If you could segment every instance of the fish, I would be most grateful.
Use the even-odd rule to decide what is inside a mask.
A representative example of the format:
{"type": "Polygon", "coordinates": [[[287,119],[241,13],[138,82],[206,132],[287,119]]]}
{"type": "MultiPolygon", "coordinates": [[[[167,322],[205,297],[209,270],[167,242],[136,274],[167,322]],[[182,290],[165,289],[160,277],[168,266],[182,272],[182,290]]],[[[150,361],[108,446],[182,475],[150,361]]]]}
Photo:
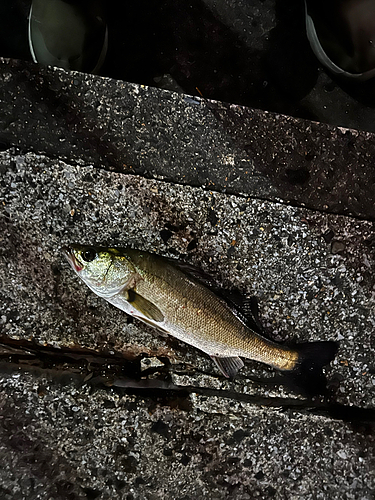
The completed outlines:
{"type": "Polygon", "coordinates": [[[244,365],[242,358],[258,361],[286,373],[292,373],[303,380],[309,394],[323,392],[326,381],[322,369],[334,359],[338,346],[335,341],[309,342],[290,346],[274,342],[255,330],[257,321],[241,311],[234,302],[228,299],[212,277],[192,265],[153,253],[132,248],[114,248],[73,244],[63,248],[64,255],[79,278],[97,295],[128,314],[166,334],[170,335],[202,351],[210,356],[225,377],[233,379],[244,365]]]}

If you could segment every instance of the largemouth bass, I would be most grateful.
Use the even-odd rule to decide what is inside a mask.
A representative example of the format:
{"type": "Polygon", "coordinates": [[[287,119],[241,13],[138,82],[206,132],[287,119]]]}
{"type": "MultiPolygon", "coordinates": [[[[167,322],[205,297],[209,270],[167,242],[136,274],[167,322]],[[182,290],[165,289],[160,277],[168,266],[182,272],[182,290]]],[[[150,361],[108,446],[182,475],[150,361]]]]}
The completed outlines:
{"type": "Polygon", "coordinates": [[[336,342],[314,342],[290,347],[272,342],[256,332],[247,325],[246,321],[234,307],[207,286],[197,270],[190,265],[154,254],[130,248],[108,248],[76,245],[64,248],[65,255],[76,273],[93,292],[128,314],[201,350],[211,356],[223,374],[227,377],[233,378],[244,365],[242,358],[246,358],[264,363],[285,372],[304,372],[310,377],[314,376],[321,385],[323,376],[322,367],[332,360],[337,349],[336,342]]]}

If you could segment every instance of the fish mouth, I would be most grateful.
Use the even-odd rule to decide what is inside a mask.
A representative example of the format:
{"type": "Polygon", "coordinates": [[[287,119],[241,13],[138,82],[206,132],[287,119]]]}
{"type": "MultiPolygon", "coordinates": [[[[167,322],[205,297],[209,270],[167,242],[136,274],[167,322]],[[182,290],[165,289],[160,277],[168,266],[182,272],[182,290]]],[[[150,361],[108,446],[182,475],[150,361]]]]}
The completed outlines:
{"type": "Polygon", "coordinates": [[[61,248],[63,252],[65,257],[74,270],[78,273],[78,272],[82,271],[83,267],[79,262],[75,256],[74,252],[73,252],[72,248],[65,246],[61,248]]]}

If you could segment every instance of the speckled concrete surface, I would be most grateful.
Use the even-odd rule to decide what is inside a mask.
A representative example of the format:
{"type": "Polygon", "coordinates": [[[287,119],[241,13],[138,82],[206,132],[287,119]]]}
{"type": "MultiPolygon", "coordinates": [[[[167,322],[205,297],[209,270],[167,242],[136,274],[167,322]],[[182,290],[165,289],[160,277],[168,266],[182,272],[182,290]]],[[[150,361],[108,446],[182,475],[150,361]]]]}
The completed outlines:
{"type": "Polygon", "coordinates": [[[260,319],[267,333],[276,340],[340,340],[340,351],[326,373],[336,402],[364,410],[363,419],[375,404],[373,351],[374,337],[373,223],[184,186],[99,169],[83,163],[73,165],[32,153],[22,154],[10,149],[0,154],[1,188],[0,322],[2,334],[16,341],[31,340],[40,345],[89,348],[110,355],[123,355],[125,366],[134,361],[142,371],[150,364],[153,370],[144,380],[164,381],[158,370],[165,364],[174,388],[189,388],[182,396],[132,395],[117,387],[104,389],[85,385],[84,380],[59,382],[54,376],[1,367],[1,485],[3,498],[187,498],[304,498],[371,499],[375,490],[372,423],[351,424],[309,411],[300,396],[282,385],[273,370],[249,360],[235,383],[223,380],[209,358],[196,350],[169,337],[160,337],[95,296],[77,279],[61,255],[61,246],[72,241],[125,244],[182,258],[214,274],[225,287],[236,287],[259,298],[260,319]],[[300,408],[288,409],[294,400],[302,402],[300,408]]]}
{"type": "Polygon", "coordinates": [[[361,428],[324,418],[283,412],[277,409],[266,409],[221,398],[190,396],[188,410],[167,402],[97,389],[93,391],[72,382],[61,385],[46,377],[36,378],[26,373],[1,376],[0,433],[0,493],[3,500],[28,499],[153,499],[232,498],[239,499],[351,499],[372,500],[374,492],[374,438],[361,428]]]}
{"type": "Polygon", "coordinates": [[[375,316],[373,191],[368,173],[375,153],[375,143],[371,134],[340,129],[101,78],[2,61],[2,94],[0,172],[0,492],[4,499],[69,498],[183,499],[196,498],[340,498],[370,500],[375,494],[374,453],[375,390],[374,337],[375,316]],[[326,370],[331,400],[310,401],[296,392],[272,369],[249,360],[234,382],[224,379],[207,356],[173,338],[160,336],[97,297],[79,281],[63,258],[61,247],[73,241],[137,247],[190,262],[213,274],[225,288],[234,288],[258,298],[261,322],[266,334],[277,341],[336,340],[341,344],[336,358],[326,370]],[[253,167],[249,182],[244,189],[243,160],[253,167]],[[193,175],[191,158],[195,157],[200,176],[193,175]],[[354,213],[358,218],[324,212],[354,213]],[[181,147],[172,159],[173,144],[181,147]]]}
{"type": "Polygon", "coordinates": [[[71,241],[79,241],[118,244],[126,243],[165,254],[182,256],[212,272],[227,286],[234,286],[259,297],[263,324],[277,340],[293,339],[306,340],[332,339],[342,341],[335,373],[341,377],[339,396],[356,404],[368,406],[374,403],[371,351],[373,322],[372,254],[367,244],[371,239],[372,224],[338,217],[323,216],[293,208],[212,193],[207,196],[199,189],[177,187],[160,182],[96,170],[89,166],[72,166],[33,155],[10,156],[4,152],[2,165],[3,173],[3,275],[2,292],[4,296],[2,322],[6,333],[15,338],[29,338],[58,345],[78,345],[97,348],[110,343],[121,350],[127,345],[138,345],[137,354],[144,349],[164,354],[169,352],[168,341],[138,329],[138,325],[126,326],[126,317],[90,293],[75,277],[62,259],[60,246],[71,241]],[[161,231],[171,228],[167,244],[161,238],[161,231]]]}
{"type": "Polygon", "coordinates": [[[0,59],[0,149],[15,146],[26,152],[32,151],[68,161],[79,160],[122,173],[133,173],[174,183],[186,184],[254,198],[285,202],[318,210],[350,215],[375,221],[374,163],[375,159],[375,136],[371,133],[328,126],[323,124],[225,103],[180,94],[140,85],[77,73],[70,73],[54,68],[42,68],[35,64],[0,59]]]}
{"type": "MultiPolygon", "coordinates": [[[[325,215],[284,205],[210,192],[197,188],[179,186],[135,176],[107,172],[88,165],[72,165],[33,154],[20,155],[3,152],[1,156],[2,183],[1,200],[2,205],[1,230],[2,239],[1,278],[2,309],[1,314],[2,331],[11,337],[56,345],[75,345],[97,349],[110,346],[121,351],[129,349],[136,355],[144,352],[175,357],[214,372],[210,361],[185,345],[152,334],[136,323],[128,325],[126,316],[91,293],[76,277],[62,257],[61,246],[70,242],[94,243],[131,246],[185,259],[214,274],[226,288],[235,287],[248,294],[258,297],[262,322],[267,333],[277,340],[339,340],[340,348],[337,358],[329,370],[340,402],[369,407],[375,404],[373,355],[374,335],[373,223],[337,216],[325,215]]],[[[249,371],[260,369],[255,363],[247,363],[249,371]]]]}

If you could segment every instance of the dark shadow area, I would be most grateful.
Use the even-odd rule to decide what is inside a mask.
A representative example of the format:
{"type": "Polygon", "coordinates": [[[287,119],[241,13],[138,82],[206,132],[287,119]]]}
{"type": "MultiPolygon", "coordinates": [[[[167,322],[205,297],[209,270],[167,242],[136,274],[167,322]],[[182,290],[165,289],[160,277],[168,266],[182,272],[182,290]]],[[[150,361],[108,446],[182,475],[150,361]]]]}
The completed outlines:
{"type": "Polygon", "coordinates": [[[165,0],[151,3],[143,1],[132,4],[124,3],[113,8],[108,4],[108,23],[112,27],[110,48],[102,74],[118,79],[155,86],[154,78],[165,73],[169,74],[187,94],[202,95],[206,98],[241,104],[262,109],[269,109],[287,112],[290,107],[287,96],[276,85],[268,84],[267,68],[263,61],[265,54],[258,49],[249,47],[225,24],[209,10],[203,1],[185,2],[181,0],[165,0]],[[122,28],[124,18],[128,20],[126,32],[122,28]]]}
{"type": "Polygon", "coordinates": [[[273,87],[283,98],[284,103],[288,103],[288,109],[275,103],[274,110],[297,117],[315,120],[319,120],[318,116],[299,103],[305,96],[309,94],[316,84],[318,76],[318,62],[312,52],[307,39],[304,23],[304,4],[299,0],[277,0],[275,5],[276,25],[270,34],[269,49],[264,55],[263,60],[267,75],[273,87]]]}

